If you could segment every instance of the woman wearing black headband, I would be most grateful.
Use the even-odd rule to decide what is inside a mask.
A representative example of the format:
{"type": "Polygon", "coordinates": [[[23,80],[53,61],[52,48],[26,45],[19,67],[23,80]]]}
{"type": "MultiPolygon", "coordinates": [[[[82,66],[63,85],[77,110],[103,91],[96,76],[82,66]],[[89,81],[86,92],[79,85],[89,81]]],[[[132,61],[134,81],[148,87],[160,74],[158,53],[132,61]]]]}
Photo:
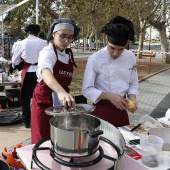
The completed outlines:
{"type": "Polygon", "coordinates": [[[72,41],[76,38],[80,30],[75,24],[73,20],[64,18],[60,18],[62,19],[55,20],[51,27],[50,33],[53,37],[53,41],[51,41],[47,47],[46,47],[40,52],[37,71],[38,83],[34,91],[32,103],[31,122],[32,127],[31,128],[31,135],[32,143],[36,143],[42,139],[50,136],[50,126],[49,121],[52,117],[45,113],[45,109],[53,105],[52,100],[52,91],[56,92],[60,101],[63,106],[70,105],[74,104],[74,99],[69,93],[69,86],[71,83],[73,70],[73,66],[77,67],[74,61],[73,54],[70,48],[67,48],[72,41]]]}
{"type": "Polygon", "coordinates": [[[137,110],[137,105],[136,96],[138,93],[138,78],[137,73],[135,67],[136,63],[136,59],[134,55],[131,51],[124,49],[128,44],[129,40],[133,41],[134,37],[134,31],[132,22],[122,17],[117,16],[104,26],[102,30],[105,33],[107,46],[99,51],[91,55],[88,60],[84,76],[82,92],[84,96],[90,100],[95,103],[96,107],[92,115],[94,115],[111,123],[117,127],[124,126],[129,124],[129,120],[127,112],[128,103],[125,99],[126,97],[133,101],[135,105],[134,109],[128,108],[129,111],[133,113],[137,110]]]}

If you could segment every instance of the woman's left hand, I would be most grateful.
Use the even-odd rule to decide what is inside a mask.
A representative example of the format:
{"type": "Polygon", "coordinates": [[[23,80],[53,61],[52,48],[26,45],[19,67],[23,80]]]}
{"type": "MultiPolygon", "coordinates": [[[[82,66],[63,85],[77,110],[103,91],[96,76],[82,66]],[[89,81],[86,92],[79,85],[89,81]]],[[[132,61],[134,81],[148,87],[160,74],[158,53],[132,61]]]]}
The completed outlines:
{"type": "Polygon", "coordinates": [[[62,104],[62,105],[66,107],[67,106],[71,106],[75,104],[75,100],[74,99],[71,95],[64,91],[56,93],[58,94],[58,97],[62,104]]]}

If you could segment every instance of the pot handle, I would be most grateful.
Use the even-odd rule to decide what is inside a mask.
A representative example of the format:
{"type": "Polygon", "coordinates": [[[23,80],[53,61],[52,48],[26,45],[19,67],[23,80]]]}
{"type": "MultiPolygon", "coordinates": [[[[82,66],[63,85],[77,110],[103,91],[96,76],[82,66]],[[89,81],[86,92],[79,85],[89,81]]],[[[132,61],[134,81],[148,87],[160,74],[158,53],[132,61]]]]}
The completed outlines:
{"type": "Polygon", "coordinates": [[[98,130],[96,131],[90,132],[88,135],[93,138],[98,137],[98,136],[103,134],[103,131],[102,130],[98,130]]]}

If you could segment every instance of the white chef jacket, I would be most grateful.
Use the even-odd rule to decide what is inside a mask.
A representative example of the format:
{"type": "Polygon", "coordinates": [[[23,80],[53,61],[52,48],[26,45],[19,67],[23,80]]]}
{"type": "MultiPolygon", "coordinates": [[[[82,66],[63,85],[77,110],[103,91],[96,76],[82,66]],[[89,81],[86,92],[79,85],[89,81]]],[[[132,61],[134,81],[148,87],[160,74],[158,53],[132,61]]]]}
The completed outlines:
{"type": "Polygon", "coordinates": [[[102,92],[110,92],[112,93],[121,95],[123,97],[127,94],[133,94],[138,95],[138,80],[137,71],[135,67],[136,63],[136,58],[134,54],[130,51],[125,49],[119,58],[115,59],[111,58],[108,52],[107,47],[106,47],[91,55],[88,59],[88,60],[85,71],[84,76],[82,88],[82,92],[85,97],[89,99],[93,102],[95,103],[99,100],[98,99],[102,92]]]}
{"type": "MultiPolygon", "coordinates": [[[[37,73],[38,80],[36,81],[41,82],[42,78],[41,72],[43,71],[41,70],[48,69],[53,73],[53,69],[55,65],[57,58],[55,53],[53,47],[52,43],[49,43],[49,45],[45,47],[41,52],[40,50],[38,62],[37,70],[36,74],[37,73]]],[[[69,62],[69,55],[65,53],[65,49],[63,52],[61,52],[57,50],[58,58],[58,60],[66,64],[70,63],[69,62]]]]}
{"type": "MultiPolygon", "coordinates": [[[[54,51],[52,43],[48,43],[50,44],[42,50],[39,55],[38,65],[37,70],[37,74],[38,80],[36,81],[41,82],[42,80],[42,73],[41,75],[42,70],[46,69],[48,68],[53,74],[53,69],[56,63],[57,57],[56,59],[56,55],[54,51]]],[[[63,52],[57,50],[58,60],[66,64],[70,63],[69,62],[69,55],[65,53],[65,49],[63,52]]],[[[53,102],[53,106],[55,106],[62,105],[59,99],[58,100],[58,96],[54,91],[52,94],[53,102]]]]}
{"type": "Polygon", "coordinates": [[[19,41],[16,42],[15,41],[12,47],[11,53],[13,54],[16,48],[19,43],[19,41]]]}
{"type": "MultiPolygon", "coordinates": [[[[12,64],[18,65],[21,61],[21,57],[25,62],[29,63],[34,64],[38,62],[39,51],[40,52],[46,45],[47,47],[47,42],[33,35],[29,35],[27,38],[21,41],[17,42],[17,45],[14,51],[12,58],[12,64]]],[[[37,67],[36,65],[32,65],[28,68],[27,72],[35,72],[37,67]]]]}

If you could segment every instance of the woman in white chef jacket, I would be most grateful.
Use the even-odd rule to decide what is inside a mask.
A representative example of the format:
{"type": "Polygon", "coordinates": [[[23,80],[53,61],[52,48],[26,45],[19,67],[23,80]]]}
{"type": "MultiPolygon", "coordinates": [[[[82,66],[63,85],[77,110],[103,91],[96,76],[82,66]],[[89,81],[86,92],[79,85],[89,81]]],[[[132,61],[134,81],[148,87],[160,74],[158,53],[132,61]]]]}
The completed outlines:
{"type": "Polygon", "coordinates": [[[78,36],[80,29],[78,28],[73,20],[64,18],[60,18],[55,20],[51,27],[51,34],[54,40],[50,42],[48,46],[46,47],[40,52],[37,70],[38,83],[37,84],[33,94],[32,104],[31,121],[32,126],[31,129],[31,142],[36,143],[45,138],[50,136],[50,126],[49,121],[51,118],[51,116],[45,113],[45,109],[53,106],[52,95],[52,91],[56,92],[60,101],[63,106],[70,105],[74,104],[74,99],[69,93],[69,86],[71,83],[73,72],[73,66],[77,67],[74,61],[73,54],[70,48],[67,48],[70,43],[78,36]]]}

